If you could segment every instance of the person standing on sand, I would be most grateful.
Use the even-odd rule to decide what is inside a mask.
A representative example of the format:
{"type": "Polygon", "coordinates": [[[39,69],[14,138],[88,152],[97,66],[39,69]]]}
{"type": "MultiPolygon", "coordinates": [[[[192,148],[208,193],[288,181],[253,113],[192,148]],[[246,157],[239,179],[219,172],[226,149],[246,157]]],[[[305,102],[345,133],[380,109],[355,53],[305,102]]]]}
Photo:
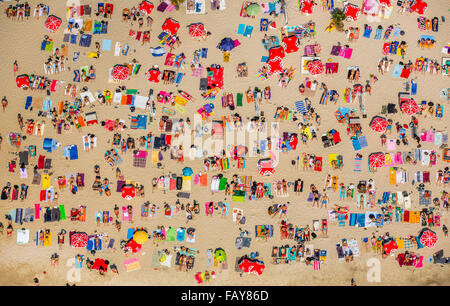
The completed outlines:
{"type": "Polygon", "coordinates": [[[4,96],[2,100],[2,105],[3,111],[4,113],[8,104],[8,102],[6,98],[6,96],[4,96]]]}
{"type": "Polygon", "coordinates": [[[16,59],[13,64],[13,68],[14,76],[16,76],[18,72],[18,64],[16,59]]]}

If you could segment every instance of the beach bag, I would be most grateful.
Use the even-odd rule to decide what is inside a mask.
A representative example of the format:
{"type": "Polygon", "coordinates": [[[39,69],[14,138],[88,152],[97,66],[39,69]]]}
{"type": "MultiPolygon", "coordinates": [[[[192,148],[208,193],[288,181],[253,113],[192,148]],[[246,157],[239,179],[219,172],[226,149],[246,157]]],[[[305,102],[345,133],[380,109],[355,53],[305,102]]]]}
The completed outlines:
{"type": "Polygon", "coordinates": [[[177,190],[181,190],[182,188],[183,182],[182,177],[177,177],[176,182],[176,188],[177,190]]]}

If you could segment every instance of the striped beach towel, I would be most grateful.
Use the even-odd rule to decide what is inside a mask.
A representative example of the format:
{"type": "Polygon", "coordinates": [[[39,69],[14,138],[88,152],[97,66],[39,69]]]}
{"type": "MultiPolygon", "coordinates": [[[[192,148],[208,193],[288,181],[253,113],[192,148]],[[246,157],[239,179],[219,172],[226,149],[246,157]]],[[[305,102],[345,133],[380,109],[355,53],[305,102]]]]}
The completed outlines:
{"type": "Polygon", "coordinates": [[[338,225],[340,227],[345,227],[345,215],[343,214],[339,214],[337,215],[338,225]]]}
{"type": "Polygon", "coordinates": [[[297,101],[296,103],[295,101],[295,106],[297,110],[300,114],[302,114],[306,113],[306,109],[304,101],[297,101]]]}
{"type": "Polygon", "coordinates": [[[355,157],[354,162],[354,172],[361,172],[361,168],[362,158],[355,157]]]}
{"type": "Polygon", "coordinates": [[[268,79],[261,73],[261,72],[257,72],[256,75],[256,77],[259,79],[257,80],[264,81],[268,79]]]}
{"type": "Polygon", "coordinates": [[[320,261],[319,260],[315,260],[314,263],[314,270],[316,271],[320,270],[320,261]]]}

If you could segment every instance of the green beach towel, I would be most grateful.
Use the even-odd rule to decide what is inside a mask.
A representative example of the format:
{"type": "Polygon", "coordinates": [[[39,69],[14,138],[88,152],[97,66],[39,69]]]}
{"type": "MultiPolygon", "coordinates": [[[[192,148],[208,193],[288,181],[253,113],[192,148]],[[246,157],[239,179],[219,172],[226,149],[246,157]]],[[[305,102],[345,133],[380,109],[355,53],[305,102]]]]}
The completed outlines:
{"type": "Polygon", "coordinates": [[[243,101],[242,103],[243,99],[243,94],[241,93],[237,93],[237,101],[236,105],[239,106],[243,106],[243,101]]]}
{"type": "Polygon", "coordinates": [[[48,42],[47,45],[45,47],[45,51],[52,52],[53,50],[54,43],[52,40],[49,44],[48,42]]]}
{"type": "Polygon", "coordinates": [[[127,89],[126,91],[126,95],[134,95],[138,94],[138,90],[136,89],[127,89]]]}
{"type": "Polygon", "coordinates": [[[65,209],[64,205],[62,203],[59,207],[60,211],[60,220],[66,220],[65,209]]]}
{"type": "Polygon", "coordinates": [[[219,186],[219,190],[225,190],[226,188],[227,182],[227,178],[223,177],[220,180],[219,186]]]}
{"type": "Polygon", "coordinates": [[[170,228],[167,232],[167,239],[165,240],[170,241],[175,241],[176,229],[174,228],[170,228]]]}

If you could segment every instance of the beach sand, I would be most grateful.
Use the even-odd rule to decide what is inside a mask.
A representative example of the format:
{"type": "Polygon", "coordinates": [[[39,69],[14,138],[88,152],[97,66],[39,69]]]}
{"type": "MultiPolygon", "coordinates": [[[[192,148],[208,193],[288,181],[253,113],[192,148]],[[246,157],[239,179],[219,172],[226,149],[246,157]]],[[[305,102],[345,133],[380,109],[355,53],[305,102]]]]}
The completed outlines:
{"type": "MultiPolygon", "coordinates": [[[[16,230],[23,226],[14,223],[13,237],[0,236],[0,285],[33,285],[33,277],[39,277],[41,285],[66,285],[67,260],[79,253],[95,258],[85,250],[73,249],[68,244],[68,236],[62,251],[57,248],[57,233],[62,229],[84,231],[88,233],[103,232],[116,240],[116,252],[105,249],[94,256],[107,259],[118,266],[120,275],[115,279],[109,271],[105,277],[83,267],[79,285],[197,285],[194,275],[197,271],[214,270],[217,275],[210,285],[349,285],[352,278],[360,285],[444,285],[450,282],[449,267],[428,263],[428,256],[443,248],[446,257],[450,254],[449,238],[444,237],[441,227],[434,227],[439,239],[434,249],[422,248],[416,252],[424,257],[424,268],[400,267],[392,255],[383,260],[380,255],[363,252],[361,237],[369,237],[377,228],[340,227],[329,221],[328,238],[322,238],[320,233],[312,243],[315,248],[327,249],[329,255],[318,272],[303,263],[272,265],[271,256],[272,246],[292,245],[293,241],[280,239],[280,218],[267,215],[267,208],[272,204],[290,202],[287,217],[293,225],[311,225],[313,220],[327,218],[327,209],[313,208],[306,200],[308,191],[296,196],[291,188],[289,197],[239,202],[233,202],[221,192],[211,195],[210,188],[192,184],[191,199],[180,201],[185,204],[195,199],[200,203],[201,214],[187,224],[183,213],[170,219],[163,216],[162,203],[175,203],[176,191],[151,193],[151,179],[169,172],[180,174],[185,165],[197,172],[204,171],[202,160],[185,160],[184,165],[172,162],[167,152],[164,157],[165,170],[158,169],[148,160],[146,169],[132,167],[132,151],[122,155],[123,161],[119,166],[126,178],[144,183],[146,192],[145,197],[126,201],[115,190],[115,171],[103,160],[104,151],[110,148],[113,134],[99,125],[59,136],[52,127],[50,120],[46,119],[45,137],[58,139],[63,146],[75,144],[82,150],[81,136],[93,132],[98,138],[98,145],[93,152],[80,152],[78,160],[70,161],[63,157],[61,148],[52,153],[45,153],[42,148],[43,137],[29,136],[22,147],[35,144],[39,153],[53,159],[52,185],[57,187],[56,176],[73,172],[85,172],[86,187],[73,196],[69,190],[59,191],[59,204],[65,204],[67,216],[73,206],[87,205],[86,222],[59,221],[44,224],[42,219],[22,225],[30,230],[31,242],[23,247],[16,244],[16,230]],[[156,247],[149,241],[144,244],[141,252],[128,258],[138,258],[142,267],[139,271],[127,272],[123,268],[124,254],[118,247],[120,240],[125,239],[127,228],[141,225],[152,231],[159,225],[178,227],[194,227],[196,231],[196,244],[165,242],[156,247]],[[153,251],[182,245],[199,249],[193,271],[180,273],[174,267],[156,272],[151,265],[153,251]],[[247,223],[241,227],[250,231],[252,239],[251,247],[238,250],[233,243],[240,232],[231,217],[205,216],[203,202],[225,200],[233,207],[243,208],[247,223]],[[124,222],[119,233],[112,224],[96,227],[95,212],[99,210],[113,211],[114,203],[119,206],[131,204],[134,208],[135,223],[124,222]],[[234,271],[235,258],[257,250],[266,267],[262,276],[242,275],[234,271]],[[361,255],[349,263],[338,261],[335,245],[343,238],[358,238],[361,255]],[[110,178],[113,191],[111,197],[101,196],[90,188],[94,178],[93,166],[101,165],[101,176],[110,178]],[[206,249],[221,247],[228,253],[228,270],[207,267],[206,249]],[[139,211],[144,199],[160,206],[158,218],[140,222],[139,211]],[[367,278],[367,260],[374,257],[381,261],[381,283],[369,282],[367,278]],[[254,240],[254,226],[258,224],[274,224],[274,236],[266,242],[254,240]],[[33,241],[36,231],[45,228],[53,230],[52,247],[37,247],[33,241]],[[51,268],[50,257],[55,251],[60,255],[59,266],[51,268]]],[[[260,57],[267,54],[261,43],[264,33],[259,31],[259,16],[253,19],[239,17],[241,1],[227,1],[225,11],[210,11],[208,2],[206,15],[186,15],[184,7],[171,13],[152,12],[153,23],[151,43],[143,45],[127,35],[132,25],[120,20],[123,7],[130,8],[139,1],[112,1],[115,5],[113,17],[109,22],[108,34],[94,36],[93,41],[100,41],[104,38],[131,44],[129,56],[114,57],[113,51],[103,53],[99,59],[88,58],[87,53],[95,49],[69,45],[69,59],[65,72],[50,76],[71,83],[74,68],[94,64],[97,80],[85,84],[93,93],[98,89],[115,89],[116,85],[107,82],[109,67],[136,59],[143,65],[138,75],[123,83],[128,88],[136,88],[145,96],[149,89],[172,91],[183,88],[197,99],[189,104],[185,115],[194,113],[203,101],[198,90],[199,79],[191,76],[189,65],[194,49],[208,47],[208,57],[200,62],[205,66],[219,64],[225,67],[224,88],[221,92],[230,93],[245,92],[248,88],[272,86],[272,104],[263,104],[262,109],[270,122],[277,104],[294,108],[294,102],[302,99],[297,88],[306,77],[300,73],[301,51],[286,55],[284,65],[296,68],[294,78],[286,88],[279,87],[275,76],[264,82],[257,80],[255,74],[262,65],[260,57]],[[186,54],[185,75],[180,86],[149,83],[144,74],[154,63],[163,69],[164,58],[152,57],[148,48],[158,46],[157,36],[165,19],[169,16],[180,22],[179,36],[182,44],[175,52],[186,54]],[[242,45],[231,51],[230,62],[223,63],[222,52],[215,47],[224,36],[239,39],[242,45]],[[194,22],[203,22],[212,35],[207,41],[197,42],[189,36],[186,26],[194,22]],[[252,24],[255,28],[251,39],[235,34],[239,23],[252,24]],[[246,61],[250,75],[245,79],[236,78],[236,65],[246,61]],[[79,63],[72,62],[73,51],[81,51],[79,63]]],[[[380,113],[382,104],[397,103],[397,93],[402,90],[404,79],[393,78],[390,73],[381,76],[377,71],[377,64],[382,55],[382,41],[361,37],[367,16],[362,15],[357,22],[347,23],[360,28],[360,39],[350,44],[354,49],[352,58],[332,57],[340,66],[338,75],[323,75],[313,78],[340,92],[349,85],[345,77],[347,66],[360,66],[362,85],[372,72],[380,79],[373,85],[372,96],[366,96],[367,119],[362,119],[362,128],[370,146],[359,152],[363,155],[362,173],[353,172],[354,151],[349,137],[345,135],[345,125],[337,123],[334,114],[338,106],[348,106],[341,101],[319,106],[320,90],[311,99],[322,120],[318,135],[333,128],[341,132],[342,142],[334,147],[324,149],[320,140],[299,146],[296,151],[281,154],[274,176],[263,177],[258,174],[255,158],[248,159],[246,170],[238,170],[234,162],[223,174],[230,179],[234,173],[250,175],[258,182],[272,182],[276,179],[304,179],[306,191],[312,183],[322,190],[327,173],[338,175],[340,182],[357,184],[362,179],[374,178],[378,198],[386,191],[412,191],[412,209],[421,210],[417,189],[409,184],[389,186],[387,166],[370,175],[367,168],[368,154],[386,150],[380,146],[379,135],[369,128],[370,118],[380,113]],[[323,172],[308,172],[296,169],[290,165],[302,152],[313,153],[324,158],[323,172]],[[344,170],[332,170],[326,161],[330,153],[341,153],[344,157],[344,170]]],[[[44,74],[43,63],[50,54],[40,50],[40,42],[46,34],[60,46],[67,23],[65,15],[65,1],[47,1],[51,12],[64,20],[58,32],[49,34],[44,28],[45,19],[22,21],[10,20],[1,14],[0,44],[3,48],[2,56],[0,94],[10,101],[5,113],[0,112],[3,141],[0,152],[2,171],[0,185],[25,183],[30,186],[27,201],[1,201],[0,217],[17,207],[32,207],[39,199],[39,187],[31,184],[33,167],[38,159],[30,160],[27,179],[21,179],[17,171],[9,174],[6,164],[16,156],[9,153],[19,151],[6,143],[9,131],[19,131],[16,114],[20,112],[25,119],[36,118],[37,111],[24,111],[25,98],[32,93],[16,87],[12,67],[14,60],[18,61],[20,73],[44,74]]],[[[440,59],[450,33],[447,23],[441,23],[438,33],[433,32],[437,43],[431,50],[421,50],[416,43],[421,33],[417,27],[417,14],[399,15],[396,6],[390,19],[372,23],[374,29],[379,23],[385,27],[399,23],[406,34],[396,39],[408,41],[408,47],[405,59],[414,62],[419,55],[440,59]]],[[[311,20],[316,21],[317,39],[302,41],[302,46],[316,42],[322,46],[322,61],[327,61],[332,44],[346,41],[344,32],[324,32],[331,15],[317,6],[311,16],[299,15],[297,1],[287,1],[289,25],[303,24],[311,20]]],[[[417,75],[418,91],[416,101],[426,100],[444,105],[444,116],[442,120],[419,117],[419,130],[434,128],[448,131],[448,104],[438,97],[440,90],[448,86],[448,78],[441,75],[417,75]]],[[[377,235],[388,232],[393,236],[418,235],[421,224],[407,224],[394,222],[378,229],[377,235]]],[[[124,107],[95,105],[99,121],[118,118],[125,119],[128,126],[130,112],[124,107]]],[[[447,0],[430,1],[425,17],[443,16],[450,20],[447,0]]],[[[156,119],[147,130],[125,130],[122,135],[145,136],[149,130],[159,134],[157,123],[161,115],[161,106],[158,102],[156,119]]],[[[402,165],[412,178],[413,171],[430,170],[433,183],[436,171],[448,166],[439,156],[437,165],[430,168],[402,165]]],[[[338,192],[329,192],[329,208],[338,203],[350,206],[351,212],[357,212],[355,201],[338,201],[338,192]]],[[[253,117],[253,105],[245,105],[235,110],[245,119],[253,117]]],[[[282,122],[280,131],[299,132],[295,122],[282,122]]],[[[220,99],[216,98],[216,113],[211,119],[217,119],[231,111],[220,108],[220,99]]],[[[53,101],[67,100],[63,88],[50,95],[53,101]]],[[[428,185],[435,198],[444,189],[432,183],[428,185]]],[[[398,114],[389,118],[409,124],[409,117],[398,114]]],[[[449,224],[449,215],[446,211],[441,217],[441,224],[449,224]]],[[[400,146],[400,150],[413,150],[416,143],[411,139],[409,147],[400,146]]],[[[285,23],[282,15],[275,19],[279,28],[285,23]]],[[[45,97],[45,92],[34,91],[32,97],[45,97]]],[[[423,149],[439,149],[434,145],[423,143],[423,149]]],[[[96,1],[81,1],[96,9],[96,1]]],[[[395,65],[402,58],[390,55],[395,65]]],[[[10,3],[0,3],[2,11],[10,3]]],[[[269,34],[279,34],[278,30],[269,30],[269,34]]],[[[30,0],[32,9],[38,1],[30,0]]],[[[354,4],[361,5],[361,0],[355,0],[354,4]]],[[[356,102],[349,107],[359,108],[356,102]]],[[[139,109],[134,113],[146,113],[139,109]]]]}

